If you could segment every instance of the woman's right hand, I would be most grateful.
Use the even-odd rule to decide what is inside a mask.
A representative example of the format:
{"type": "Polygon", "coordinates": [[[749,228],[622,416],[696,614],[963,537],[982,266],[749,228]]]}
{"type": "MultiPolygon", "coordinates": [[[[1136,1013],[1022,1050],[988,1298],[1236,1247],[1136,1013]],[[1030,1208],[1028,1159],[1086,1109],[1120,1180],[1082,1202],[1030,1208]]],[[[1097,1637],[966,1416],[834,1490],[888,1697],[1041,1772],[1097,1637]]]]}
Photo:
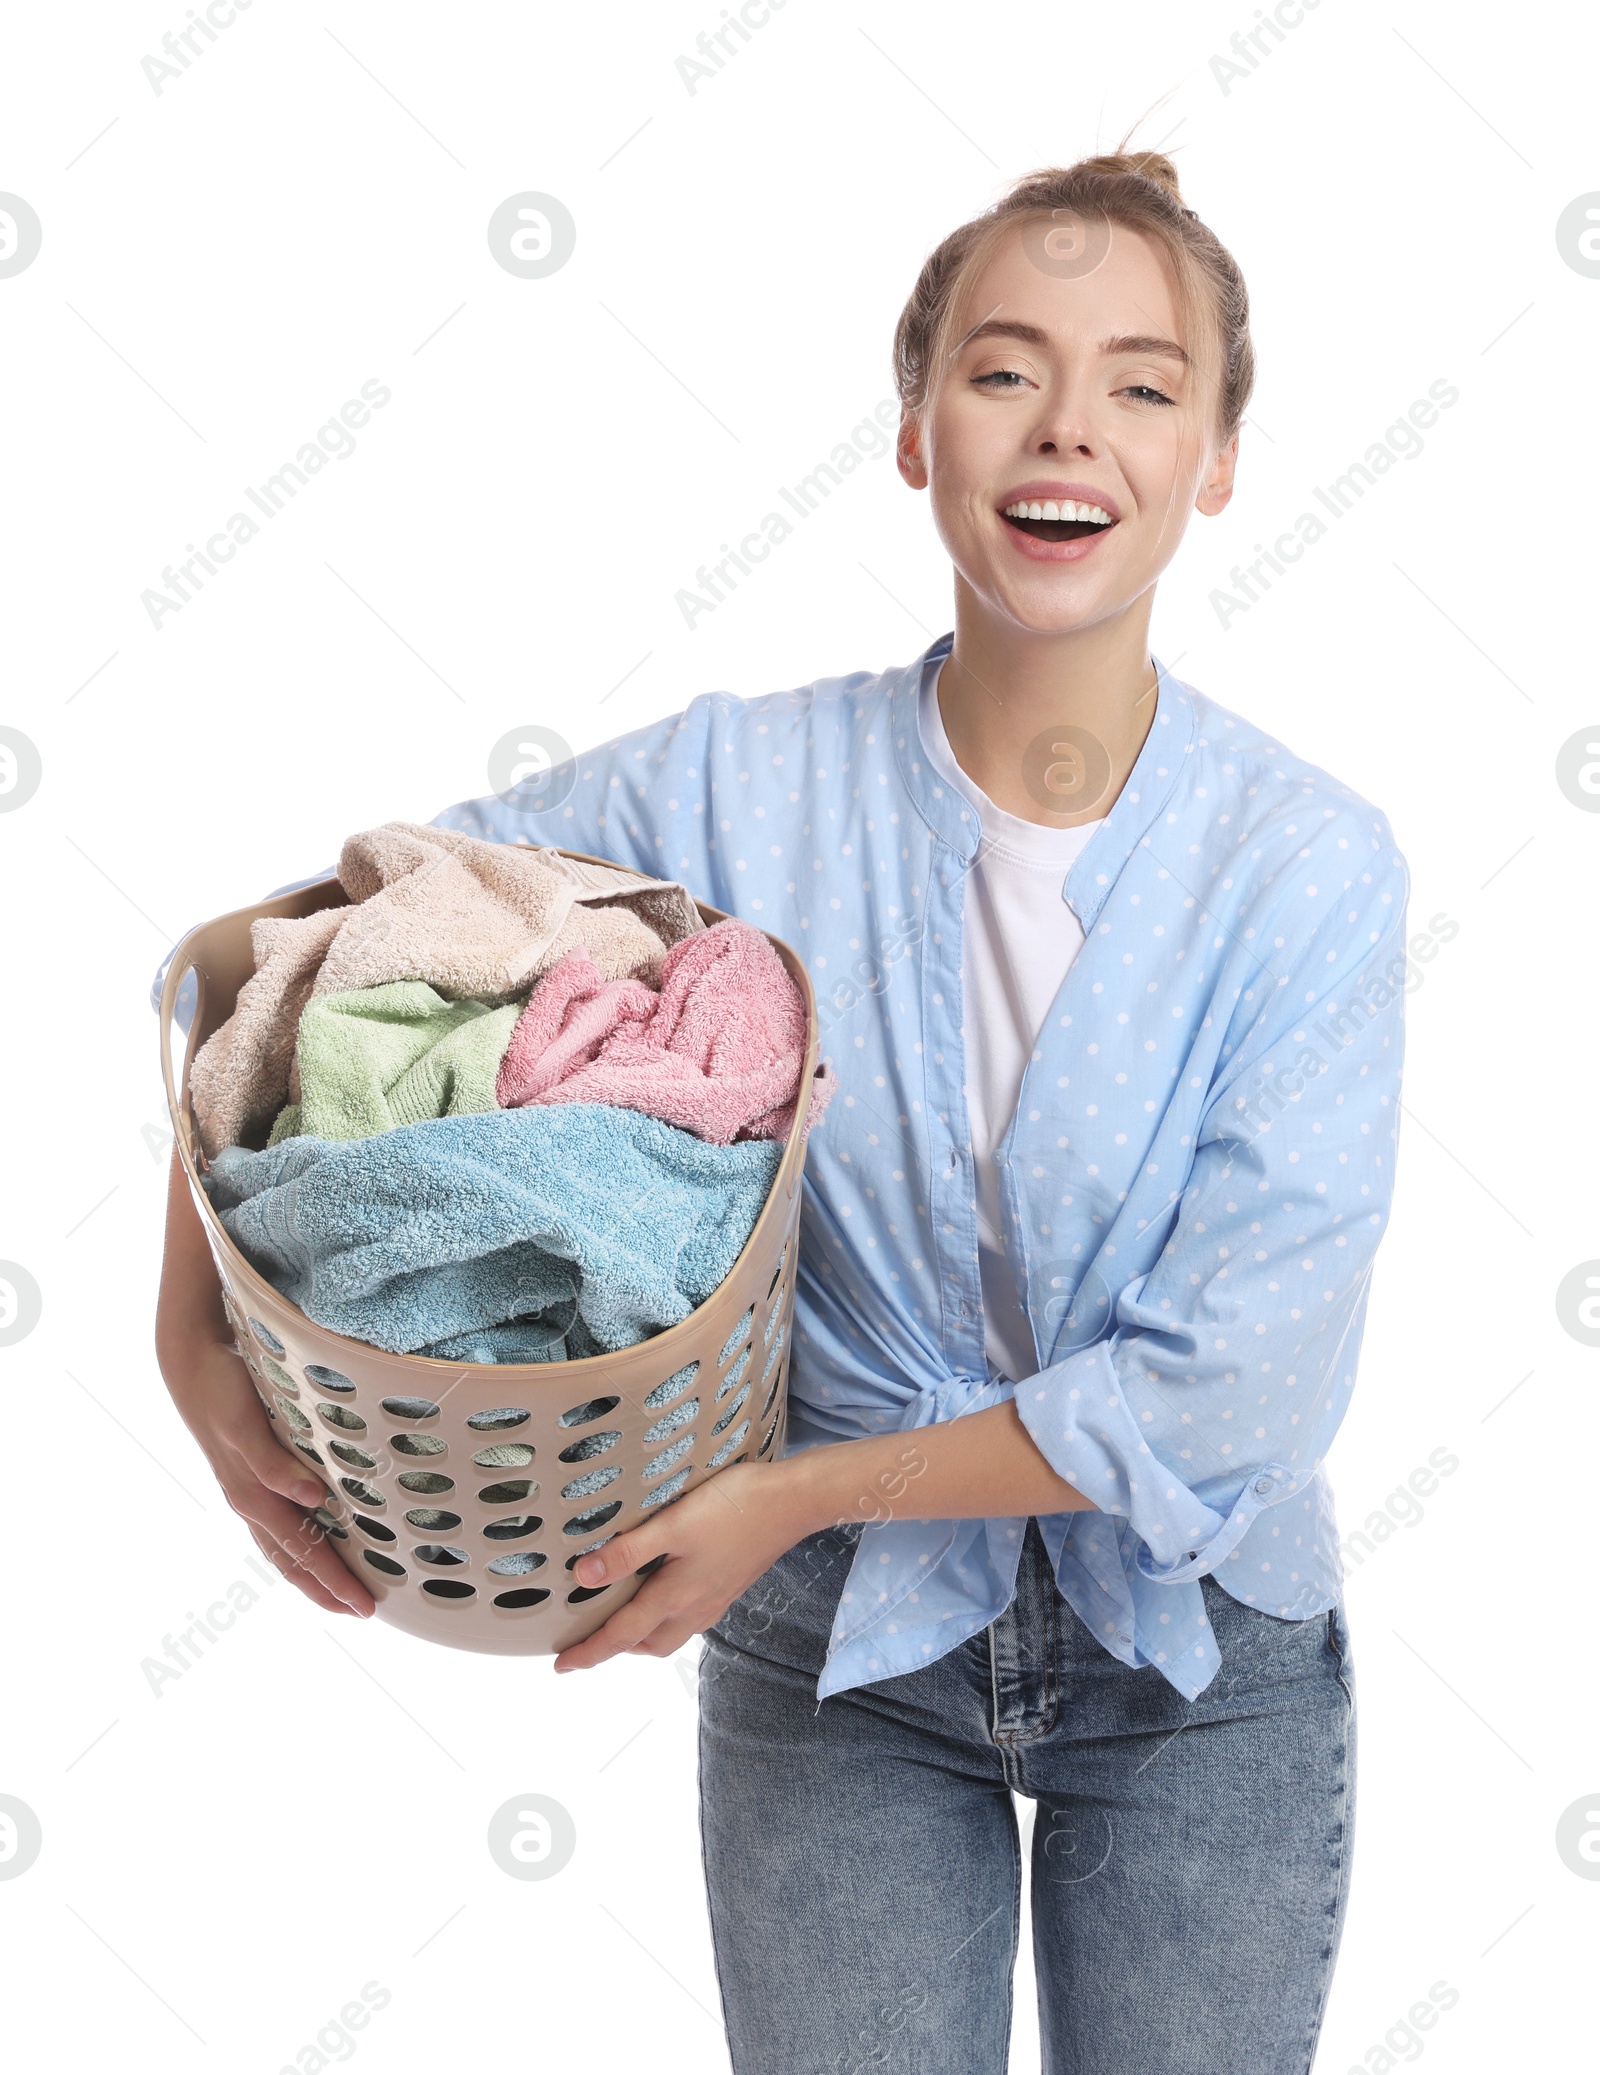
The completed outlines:
{"type": "Polygon", "coordinates": [[[367,1616],[375,1610],[372,1597],[344,1564],[310,1512],[324,1500],[323,1486],[278,1443],[246,1366],[232,1344],[214,1262],[181,1165],[175,1153],[169,1190],[166,1244],[156,1329],[158,1364],[177,1409],[203,1451],[231,1507],[244,1518],[259,1549],[278,1570],[324,1611],[367,1616]]]}

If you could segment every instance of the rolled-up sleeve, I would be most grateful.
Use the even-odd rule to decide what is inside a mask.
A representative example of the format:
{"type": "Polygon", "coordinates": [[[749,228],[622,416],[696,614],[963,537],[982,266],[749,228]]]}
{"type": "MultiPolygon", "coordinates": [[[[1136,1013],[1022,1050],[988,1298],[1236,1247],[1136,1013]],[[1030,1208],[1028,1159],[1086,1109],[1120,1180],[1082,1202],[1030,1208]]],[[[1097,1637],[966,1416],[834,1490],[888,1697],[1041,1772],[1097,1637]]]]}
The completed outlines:
{"type": "Polygon", "coordinates": [[[1126,1518],[1139,1540],[1137,1567],[1152,1582],[1197,1580],[1227,1558],[1263,1509],[1284,1503],[1313,1478],[1344,1415],[1353,1382],[1373,1262],[1391,1205],[1403,1045],[1406,870],[1397,852],[1384,870],[1331,910],[1308,936],[1208,1089],[1192,1163],[1165,1247],[1149,1272],[1109,1291],[1111,1333],[1018,1384],[1015,1403],[1027,1429],[1054,1469],[1101,1511],[1126,1518]]]}

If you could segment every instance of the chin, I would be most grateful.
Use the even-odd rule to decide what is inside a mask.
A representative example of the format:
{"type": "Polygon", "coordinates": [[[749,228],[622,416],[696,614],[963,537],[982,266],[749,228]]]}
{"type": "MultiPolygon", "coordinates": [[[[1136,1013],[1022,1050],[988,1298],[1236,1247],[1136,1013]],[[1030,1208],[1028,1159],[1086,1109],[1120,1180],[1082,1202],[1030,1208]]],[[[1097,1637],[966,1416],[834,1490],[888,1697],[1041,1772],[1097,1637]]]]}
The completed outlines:
{"type": "Polygon", "coordinates": [[[1064,637],[1115,616],[1133,601],[1109,594],[1101,584],[1074,584],[1057,579],[1018,586],[1013,583],[974,592],[979,596],[996,603],[1004,616],[1031,634],[1064,637]]]}

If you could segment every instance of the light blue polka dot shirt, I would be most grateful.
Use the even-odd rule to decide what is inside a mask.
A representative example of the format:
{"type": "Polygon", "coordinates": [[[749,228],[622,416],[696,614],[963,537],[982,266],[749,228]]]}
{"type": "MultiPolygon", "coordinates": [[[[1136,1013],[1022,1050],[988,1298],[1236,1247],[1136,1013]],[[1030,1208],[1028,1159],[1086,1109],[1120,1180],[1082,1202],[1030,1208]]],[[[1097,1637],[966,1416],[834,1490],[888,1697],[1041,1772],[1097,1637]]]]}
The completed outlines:
{"type": "MultiPolygon", "coordinates": [[[[1040,1520],[1060,1590],[1102,1645],[1131,1667],[1152,1664],[1188,1698],[1204,1690],[1220,1662],[1198,1581],[1209,1572],[1242,1602],[1297,1621],[1333,1606],[1343,1580],[1324,1458],[1349,1401],[1376,1249],[1390,1211],[1401,1064],[1407,870],[1380,812],[1319,769],[1162,671],[1155,721],[1123,791],[1065,878],[1062,893],[1086,937],[1036,1040],[1014,1116],[996,1151],[1014,1273],[1036,1338],[1037,1374],[997,1375],[985,1353],[973,1160],[963,1088],[962,929],[964,880],[981,840],[976,809],[939,780],[917,726],[919,688],[952,645],[946,634],[911,664],[748,699],[715,692],[523,785],[527,803],[491,796],[446,810],[438,825],[601,854],[670,879],[793,944],[811,973],[840,1090],[808,1142],[790,1381],[788,1451],[957,1418],[1010,1398],[1047,1459],[1094,1507],[1040,1520]]],[[[818,1697],[914,1670],[986,1627],[1011,1601],[1026,1518],[962,1521],[902,1519],[915,1479],[862,1534],[836,1616],[818,1697]]]]}

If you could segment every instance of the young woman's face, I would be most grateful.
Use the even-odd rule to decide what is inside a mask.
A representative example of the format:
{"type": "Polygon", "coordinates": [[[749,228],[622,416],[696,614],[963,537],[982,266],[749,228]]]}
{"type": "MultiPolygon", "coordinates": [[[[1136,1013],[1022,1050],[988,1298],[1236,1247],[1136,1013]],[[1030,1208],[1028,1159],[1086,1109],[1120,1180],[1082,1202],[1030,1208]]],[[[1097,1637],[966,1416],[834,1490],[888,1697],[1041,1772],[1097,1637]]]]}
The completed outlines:
{"type": "Polygon", "coordinates": [[[1114,223],[1104,259],[1079,279],[1054,271],[1041,229],[1013,231],[977,277],[960,318],[958,351],[939,376],[922,420],[902,423],[900,472],[916,488],[931,484],[934,523],[953,562],[975,597],[1003,622],[1040,634],[1071,632],[1113,617],[1150,589],[1177,549],[1191,511],[1219,512],[1231,496],[1236,439],[1218,449],[1214,381],[1200,361],[1204,346],[1185,337],[1176,285],[1160,247],[1139,233],[1114,223]]]}

